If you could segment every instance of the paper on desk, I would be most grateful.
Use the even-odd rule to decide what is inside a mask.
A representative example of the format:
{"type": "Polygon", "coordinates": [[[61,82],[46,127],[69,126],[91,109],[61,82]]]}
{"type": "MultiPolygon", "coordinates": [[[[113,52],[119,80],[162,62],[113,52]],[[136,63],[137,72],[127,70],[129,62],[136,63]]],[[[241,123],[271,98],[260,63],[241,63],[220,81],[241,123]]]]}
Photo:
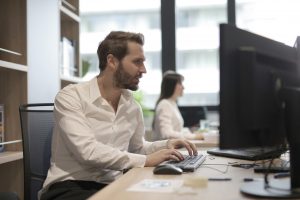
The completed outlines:
{"type": "Polygon", "coordinates": [[[165,180],[167,179],[162,180],[152,179],[145,179],[141,181],[134,185],[133,185],[127,189],[127,191],[140,192],[158,192],[169,193],[173,192],[179,188],[183,185],[183,181],[181,180],[165,180]]]}

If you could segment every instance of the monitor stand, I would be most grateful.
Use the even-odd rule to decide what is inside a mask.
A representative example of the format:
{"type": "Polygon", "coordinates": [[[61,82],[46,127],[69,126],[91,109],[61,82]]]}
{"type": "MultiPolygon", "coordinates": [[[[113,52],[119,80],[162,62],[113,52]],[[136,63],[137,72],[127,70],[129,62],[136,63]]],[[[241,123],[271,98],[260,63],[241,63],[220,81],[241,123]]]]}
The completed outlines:
{"type": "Polygon", "coordinates": [[[269,187],[265,187],[265,182],[262,180],[257,181],[247,182],[240,188],[240,191],[244,194],[253,196],[257,197],[270,198],[274,198],[278,199],[282,198],[283,199],[294,198],[298,198],[300,197],[300,193],[292,190],[290,188],[290,181],[289,177],[284,179],[275,179],[269,180],[269,187]]]}
{"type": "Polygon", "coordinates": [[[280,88],[278,95],[280,99],[284,102],[284,116],[286,131],[286,138],[289,144],[290,154],[290,178],[280,179],[271,179],[267,185],[265,181],[258,181],[248,182],[243,185],[240,190],[244,194],[257,197],[269,198],[284,199],[288,199],[295,198],[300,199],[300,156],[300,124],[298,121],[300,118],[300,88],[280,88]]]}

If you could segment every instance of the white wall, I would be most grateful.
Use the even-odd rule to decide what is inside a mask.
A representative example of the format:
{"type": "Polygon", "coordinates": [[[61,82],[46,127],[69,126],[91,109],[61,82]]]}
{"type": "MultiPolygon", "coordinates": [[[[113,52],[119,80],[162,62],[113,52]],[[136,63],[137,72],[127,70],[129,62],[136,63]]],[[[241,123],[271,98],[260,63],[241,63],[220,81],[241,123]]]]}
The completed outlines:
{"type": "Polygon", "coordinates": [[[60,19],[58,1],[56,0],[27,0],[27,41],[28,63],[28,103],[42,103],[53,102],[56,95],[60,88],[59,63],[59,51],[60,29],[60,19]]]}

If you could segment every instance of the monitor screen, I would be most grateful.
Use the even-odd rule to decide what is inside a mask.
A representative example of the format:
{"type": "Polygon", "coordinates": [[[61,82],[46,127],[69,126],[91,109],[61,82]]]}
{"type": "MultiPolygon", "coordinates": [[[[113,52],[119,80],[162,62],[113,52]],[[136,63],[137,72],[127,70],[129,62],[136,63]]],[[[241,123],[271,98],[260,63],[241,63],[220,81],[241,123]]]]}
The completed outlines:
{"type": "Polygon", "coordinates": [[[275,41],[227,24],[221,24],[220,27],[220,148],[256,147],[273,146],[281,145],[285,143],[285,133],[283,105],[279,93],[280,89],[285,86],[300,86],[299,75],[299,69],[297,65],[297,52],[295,48],[283,44],[275,41]]]}
{"type": "Polygon", "coordinates": [[[300,123],[298,122],[300,118],[300,103],[299,49],[285,45],[281,43],[227,24],[221,24],[220,27],[220,136],[220,149],[230,149],[246,147],[256,147],[283,146],[288,143],[290,159],[290,182],[267,180],[248,183],[244,183],[241,188],[242,193],[261,197],[276,198],[300,198],[300,173],[299,169],[300,165],[300,123]]]}

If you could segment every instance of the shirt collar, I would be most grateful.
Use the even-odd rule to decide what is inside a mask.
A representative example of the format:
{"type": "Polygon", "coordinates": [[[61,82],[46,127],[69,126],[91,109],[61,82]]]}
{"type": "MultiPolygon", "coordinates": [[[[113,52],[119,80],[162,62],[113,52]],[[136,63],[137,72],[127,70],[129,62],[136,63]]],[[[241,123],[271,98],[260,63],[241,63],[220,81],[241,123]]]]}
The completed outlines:
{"type": "MultiPolygon", "coordinates": [[[[89,81],[90,83],[90,98],[91,102],[95,102],[98,98],[101,102],[102,98],[98,84],[97,79],[97,77],[95,77],[89,81]]],[[[126,89],[122,89],[121,97],[120,98],[120,102],[125,102],[123,103],[130,101],[132,97],[132,93],[126,89]]]]}
{"type": "Polygon", "coordinates": [[[88,82],[90,82],[89,86],[90,84],[90,89],[89,87],[90,93],[90,98],[91,102],[93,102],[101,97],[101,95],[98,84],[97,79],[97,77],[95,77],[88,82]]]}

